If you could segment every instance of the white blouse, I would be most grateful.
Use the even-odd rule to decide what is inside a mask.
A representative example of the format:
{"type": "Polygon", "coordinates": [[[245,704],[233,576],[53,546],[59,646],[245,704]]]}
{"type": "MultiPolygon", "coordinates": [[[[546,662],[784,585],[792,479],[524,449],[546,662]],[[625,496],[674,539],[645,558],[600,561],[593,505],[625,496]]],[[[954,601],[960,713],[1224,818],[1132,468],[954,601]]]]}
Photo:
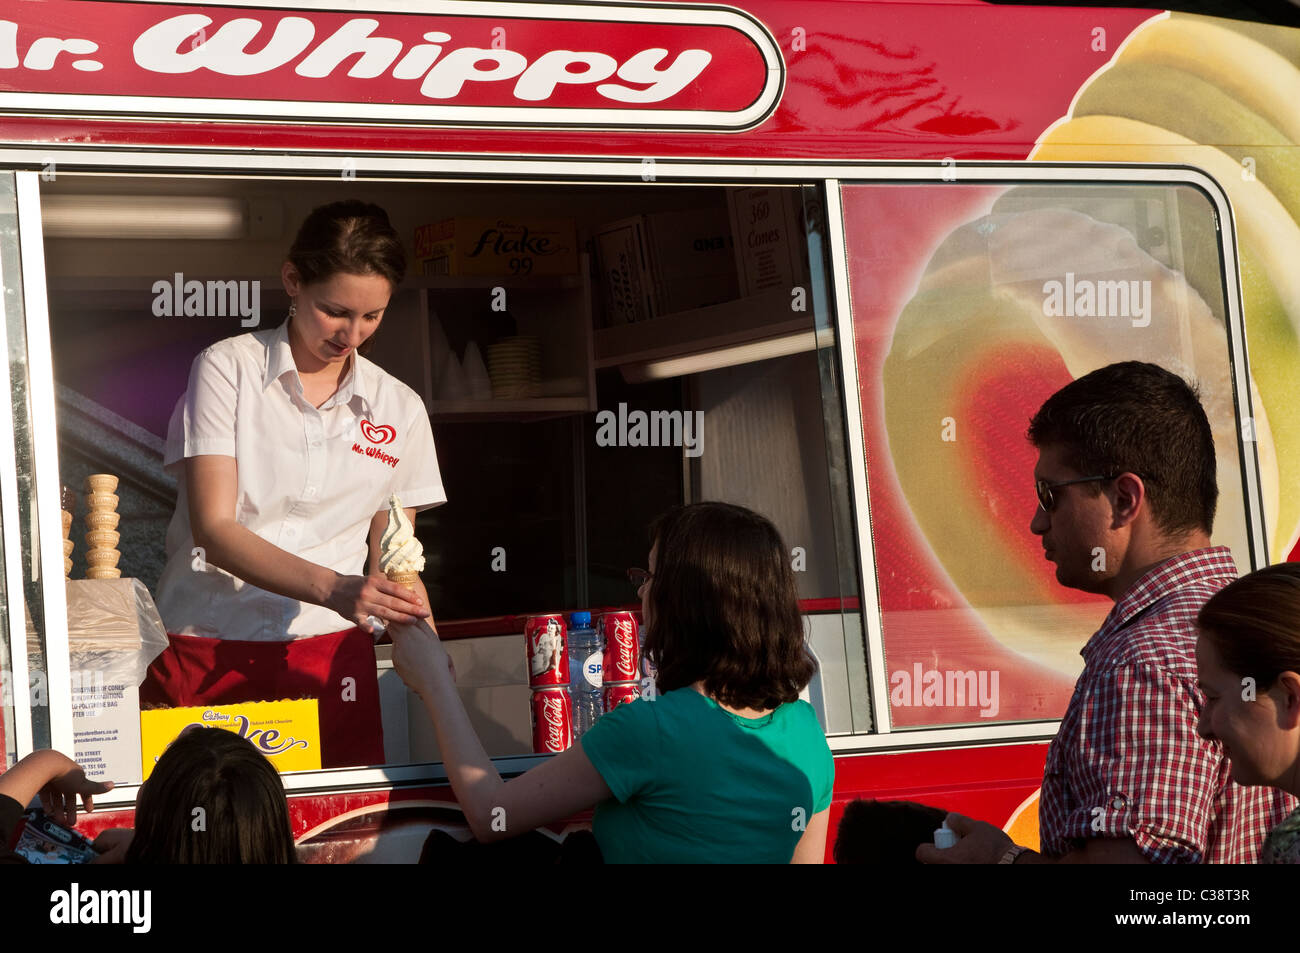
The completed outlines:
{"type": "Polygon", "coordinates": [[[169,423],[164,466],[179,478],[178,504],[166,537],[167,563],[158,584],[157,605],[168,632],[266,642],[341,631],[355,624],[331,610],[264,591],[206,562],[195,549],[190,523],[183,459],[208,454],[235,457],[238,468],[237,521],[263,539],[306,560],[352,576],[366,573],[369,522],[395,492],[407,508],[426,509],[446,501],[427,411],[414,391],[354,351],[338,391],[318,409],[306,400],[289,345],[287,321],[278,328],[228,338],[202,351],[193,363],[187,391],[178,402],[169,423]]]}

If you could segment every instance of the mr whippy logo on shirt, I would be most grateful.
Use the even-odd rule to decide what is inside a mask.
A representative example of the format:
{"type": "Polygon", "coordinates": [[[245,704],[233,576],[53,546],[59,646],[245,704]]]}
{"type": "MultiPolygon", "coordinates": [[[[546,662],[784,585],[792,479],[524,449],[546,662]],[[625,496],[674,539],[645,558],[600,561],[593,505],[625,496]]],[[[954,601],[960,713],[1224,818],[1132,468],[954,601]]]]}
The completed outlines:
{"type": "Polygon", "coordinates": [[[359,428],[362,435],[372,446],[364,447],[357,441],[352,444],[352,451],[371,458],[395,468],[400,459],[381,450],[380,446],[392,443],[396,438],[396,429],[388,425],[377,425],[368,420],[362,419],[359,423],[359,428]]]}

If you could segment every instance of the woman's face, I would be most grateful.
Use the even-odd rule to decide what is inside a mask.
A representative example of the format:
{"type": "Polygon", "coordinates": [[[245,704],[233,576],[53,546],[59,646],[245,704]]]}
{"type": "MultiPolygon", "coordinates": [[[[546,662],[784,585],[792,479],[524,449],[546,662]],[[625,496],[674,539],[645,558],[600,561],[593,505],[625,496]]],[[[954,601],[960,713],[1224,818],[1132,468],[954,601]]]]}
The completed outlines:
{"type": "MultiPolygon", "coordinates": [[[[642,624],[645,628],[649,628],[651,624],[649,602],[650,589],[652,584],[652,579],[648,578],[637,590],[642,603],[642,624]]],[[[647,570],[652,576],[656,569],[658,547],[657,540],[649,552],[647,570]]]]}
{"type": "Polygon", "coordinates": [[[1288,726],[1286,690],[1281,681],[1268,691],[1264,691],[1251,681],[1249,676],[1227,670],[1212,642],[1202,632],[1197,641],[1198,682],[1207,699],[1198,722],[1198,730],[1203,738],[1220,740],[1230,761],[1231,776],[1238,784],[1279,786],[1283,778],[1294,771],[1297,754],[1298,732],[1288,726]]]}
{"type": "Polygon", "coordinates": [[[376,331],[393,291],[390,282],[383,276],[339,273],[311,284],[302,283],[293,264],[285,263],[282,276],[286,290],[296,304],[290,332],[299,349],[326,364],[342,363],[376,331]]]}

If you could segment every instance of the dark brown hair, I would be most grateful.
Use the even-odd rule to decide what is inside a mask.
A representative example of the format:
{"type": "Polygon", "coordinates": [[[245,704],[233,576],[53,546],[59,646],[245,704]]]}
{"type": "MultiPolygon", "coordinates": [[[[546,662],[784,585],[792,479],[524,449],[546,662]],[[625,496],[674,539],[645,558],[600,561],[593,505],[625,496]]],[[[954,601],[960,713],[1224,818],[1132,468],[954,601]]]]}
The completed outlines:
{"type": "Polygon", "coordinates": [[[297,862],[285,794],[277,771],[252,743],[229,730],[196,726],[182,733],[165,751],[140,790],[135,815],[135,835],[127,852],[126,863],[155,864],[276,864],[297,862]]]}
{"type": "Polygon", "coordinates": [[[340,273],[359,275],[375,274],[386,278],[394,288],[401,283],[406,271],[406,257],[399,237],[382,207],[353,199],[336,202],[315,208],[303,222],[286,258],[294,265],[305,284],[312,284],[340,273]]]}
{"type": "Polygon", "coordinates": [[[942,825],[948,812],[942,809],[910,801],[884,801],[857,799],[847,805],[841,818],[833,848],[833,857],[836,864],[871,864],[909,867],[922,866],[915,856],[916,848],[922,843],[933,843],[933,831],[942,825]]]}
{"type": "Polygon", "coordinates": [[[806,646],[790,558],[774,525],[761,515],[739,506],[714,501],[672,508],[657,519],[650,529],[651,542],[658,545],[656,569],[649,585],[650,622],[642,649],[655,666],[658,691],[667,692],[702,681],[706,693],[733,708],[771,709],[796,700],[816,670],[806,646]]]}
{"type": "MultiPolygon", "coordinates": [[[[1214,446],[1211,428],[1197,392],[1180,377],[1156,365],[1142,362],[1123,362],[1105,366],[1070,383],[1048,398],[1032,419],[1026,436],[1037,448],[1056,444],[1064,449],[1067,464],[1084,476],[1108,476],[1130,471],[1143,479],[1154,523],[1171,536],[1196,530],[1212,531],[1218,495],[1214,446]]],[[[1084,492],[1100,493],[1100,486],[1092,483],[1084,492]]]]}
{"type": "Polygon", "coordinates": [[[1200,610],[1197,621],[1201,631],[1214,647],[1227,670],[1235,674],[1253,677],[1259,690],[1270,689],[1282,672],[1300,672],[1300,563],[1281,563],[1251,573],[1233,582],[1213,595],[1200,610]]]}

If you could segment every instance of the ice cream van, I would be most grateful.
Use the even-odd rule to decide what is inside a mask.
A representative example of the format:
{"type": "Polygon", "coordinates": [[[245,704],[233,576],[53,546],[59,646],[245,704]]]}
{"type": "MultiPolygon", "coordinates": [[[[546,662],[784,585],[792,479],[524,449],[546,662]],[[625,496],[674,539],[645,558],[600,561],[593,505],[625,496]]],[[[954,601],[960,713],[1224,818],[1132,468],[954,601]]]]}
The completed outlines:
{"type": "MultiPolygon", "coordinates": [[[[836,758],[829,852],[842,808],[854,798],[914,799],[988,819],[1033,846],[1044,757],[1108,601],[1060,587],[1028,527],[1035,503],[1026,422],[1045,397],[1073,378],[1118,359],[1150,359],[1199,382],[1215,435],[1221,497],[1215,534],[1243,571],[1300,556],[1300,112],[1300,28],[1147,9],[836,0],[617,2],[0,0],[0,268],[5,362],[0,363],[0,648],[5,762],[53,746],[118,784],[81,828],[128,825],[140,782],[183,720],[138,703],[137,688],[169,636],[155,604],[178,482],[164,462],[168,424],[197,354],[220,340],[285,321],[281,265],[297,224],[319,204],[357,197],[384,207],[403,239],[410,267],[366,356],[417,394],[430,418],[448,502],[417,516],[427,593],[473,723],[504,776],[534,766],[523,623],[536,614],[640,607],[625,570],[645,564],[647,524],[671,504],[719,498],[767,514],[788,544],[817,673],[806,693],[836,758]],[[114,492],[85,496],[87,476],[115,474],[114,492]]],[[[431,830],[467,836],[427,715],[375,646],[382,760],[327,768],[305,742],[280,764],[301,856],[310,861],[415,862],[431,830]]],[[[199,716],[275,747],[313,736],[314,709],[277,709],[274,693],[199,716]]],[[[389,467],[384,419],[355,439],[365,465],[389,467]]],[[[578,816],[541,832],[554,840],[590,822],[578,816]]]]}

